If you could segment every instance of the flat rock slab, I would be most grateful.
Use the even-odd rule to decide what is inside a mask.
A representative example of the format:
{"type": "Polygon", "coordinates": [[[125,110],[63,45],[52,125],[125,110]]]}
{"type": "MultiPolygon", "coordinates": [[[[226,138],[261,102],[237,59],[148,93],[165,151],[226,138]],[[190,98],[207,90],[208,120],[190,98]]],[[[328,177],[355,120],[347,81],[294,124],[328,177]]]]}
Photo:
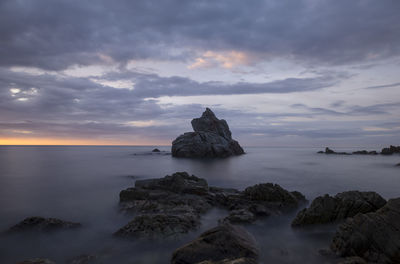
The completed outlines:
{"type": "Polygon", "coordinates": [[[50,231],[63,230],[81,227],[80,223],[71,222],[62,220],[55,218],[33,217],[29,217],[7,230],[10,232],[35,231],[42,231],[46,232],[50,231]]]}
{"type": "Polygon", "coordinates": [[[400,263],[400,198],[389,200],[385,206],[375,212],[364,214],[358,214],[352,218],[348,218],[344,223],[340,225],[331,243],[331,248],[338,256],[345,257],[359,257],[370,263],[400,263]]]}
{"type": "Polygon", "coordinates": [[[374,192],[369,192],[349,191],[347,192],[343,192],[338,194],[333,197],[328,195],[320,196],[314,199],[309,208],[304,209],[300,211],[292,222],[292,226],[296,227],[314,224],[322,224],[335,222],[346,219],[348,217],[352,217],[359,213],[364,213],[373,212],[384,206],[387,201],[378,194],[374,192]]]}
{"type": "Polygon", "coordinates": [[[259,252],[254,238],[244,229],[240,227],[228,224],[222,224],[201,234],[199,238],[176,250],[173,254],[171,262],[172,264],[205,263],[212,264],[245,263],[257,263],[259,252]]]}

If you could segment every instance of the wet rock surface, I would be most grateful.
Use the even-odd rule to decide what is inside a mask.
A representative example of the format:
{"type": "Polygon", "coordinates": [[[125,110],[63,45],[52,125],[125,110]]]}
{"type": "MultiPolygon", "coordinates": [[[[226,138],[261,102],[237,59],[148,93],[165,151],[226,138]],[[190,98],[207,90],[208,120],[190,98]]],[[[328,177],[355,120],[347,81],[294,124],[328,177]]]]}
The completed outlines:
{"type": "Polygon", "coordinates": [[[387,202],[380,195],[374,192],[369,192],[349,191],[345,192],[339,193],[333,197],[328,195],[320,196],[314,199],[310,206],[300,211],[292,222],[292,226],[302,226],[314,224],[321,224],[335,222],[346,219],[348,217],[352,217],[359,213],[364,213],[373,212],[384,206],[387,202]]]}
{"type": "Polygon", "coordinates": [[[33,231],[40,231],[47,232],[51,231],[71,229],[81,227],[80,223],[71,222],[62,220],[55,218],[33,217],[28,217],[19,223],[9,228],[8,232],[12,232],[33,231]]]}
{"type": "Polygon", "coordinates": [[[220,225],[205,232],[193,241],[176,250],[173,254],[171,262],[173,264],[196,263],[207,263],[211,264],[220,263],[218,264],[226,263],[257,263],[259,252],[254,238],[245,230],[243,228],[225,223],[220,225]]]}
{"type": "Polygon", "coordinates": [[[193,214],[182,214],[178,215],[160,214],[156,214],[152,215],[141,215],[136,217],[130,222],[125,226],[118,230],[114,235],[122,237],[143,238],[159,238],[176,237],[198,227],[200,223],[197,217],[193,214]]]}
{"type": "Polygon", "coordinates": [[[240,155],[245,153],[237,141],[233,140],[231,136],[231,132],[226,121],[222,119],[218,119],[212,111],[208,107],[201,117],[193,119],[191,123],[194,131],[185,133],[176,138],[172,143],[172,148],[171,152],[174,157],[199,158],[204,158],[227,157],[234,155],[240,155]]]}
{"type": "Polygon", "coordinates": [[[153,237],[153,230],[158,228],[161,236],[168,236],[168,232],[177,233],[185,233],[199,226],[197,219],[213,207],[223,208],[229,211],[229,215],[220,222],[243,223],[250,223],[259,218],[275,214],[280,214],[283,210],[295,208],[306,198],[298,192],[290,192],[275,184],[268,183],[251,186],[242,191],[227,188],[209,187],[207,181],[185,172],[178,172],[172,175],[157,179],[137,180],[134,188],[129,188],[120,192],[121,209],[141,214],[116,233],[122,236],[129,234],[153,237]],[[161,223],[170,227],[166,232],[158,227],[161,223]]]}
{"type": "Polygon", "coordinates": [[[389,200],[385,206],[375,212],[364,214],[358,214],[352,218],[347,219],[344,223],[340,225],[331,243],[331,248],[338,256],[345,257],[358,257],[363,259],[369,263],[400,263],[400,198],[389,200]]]}
{"type": "Polygon", "coordinates": [[[35,259],[25,260],[21,262],[16,263],[18,264],[54,264],[56,263],[48,259],[37,258],[35,259]]]}

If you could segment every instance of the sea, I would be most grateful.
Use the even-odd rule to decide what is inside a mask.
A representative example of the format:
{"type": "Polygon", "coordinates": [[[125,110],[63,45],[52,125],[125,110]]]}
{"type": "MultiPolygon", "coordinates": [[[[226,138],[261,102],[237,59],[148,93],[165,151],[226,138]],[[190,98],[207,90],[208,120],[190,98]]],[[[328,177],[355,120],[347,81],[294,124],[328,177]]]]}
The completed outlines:
{"type": "MultiPolygon", "coordinates": [[[[17,263],[23,260],[37,258],[47,258],[57,263],[68,263],[77,256],[88,255],[97,256],[92,263],[170,263],[173,251],[194,239],[204,231],[217,225],[219,220],[228,213],[221,209],[214,209],[202,216],[200,228],[183,236],[179,239],[154,241],[118,239],[112,234],[133,219],[132,215],[121,212],[119,204],[119,191],[133,186],[137,179],[159,178],[180,171],[184,171],[207,180],[210,186],[227,187],[241,189],[259,183],[276,183],[290,191],[298,190],[310,201],[320,195],[337,193],[350,190],[375,191],[387,199],[400,197],[400,167],[395,166],[400,160],[400,156],[340,155],[317,154],[318,148],[260,147],[245,147],[246,155],[222,159],[208,159],[200,160],[176,158],[169,155],[170,147],[148,146],[0,146],[0,263],[17,263]],[[2,232],[29,216],[53,217],[81,223],[83,228],[46,234],[24,233],[9,235],[2,232]],[[155,155],[150,151],[156,147],[163,151],[155,155]]],[[[262,219],[253,224],[244,226],[255,238],[260,249],[260,263],[331,263],[329,258],[320,254],[319,250],[328,248],[336,229],[336,225],[325,225],[292,230],[290,224],[298,211],[262,219]]],[[[342,148],[335,151],[352,151],[356,148],[342,148]]]]}

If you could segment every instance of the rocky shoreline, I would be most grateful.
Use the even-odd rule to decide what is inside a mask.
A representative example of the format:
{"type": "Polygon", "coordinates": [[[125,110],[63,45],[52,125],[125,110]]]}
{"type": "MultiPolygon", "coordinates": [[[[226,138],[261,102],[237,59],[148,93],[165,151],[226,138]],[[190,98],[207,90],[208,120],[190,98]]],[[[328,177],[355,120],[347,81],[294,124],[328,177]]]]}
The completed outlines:
{"type": "Polygon", "coordinates": [[[377,154],[383,155],[387,155],[400,154],[400,146],[395,146],[391,145],[391,146],[387,148],[383,148],[380,152],[378,152],[374,150],[373,151],[361,150],[355,151],[350,153],[346,152],[337,152],[333,150],[328,147],[325,148],[325,151],[319,151],[316,153],[321,154],[326,154],[345,155],[379,155],[377,154]]]}
{"type": "MultiPolygon", "coordinates": [[[[295,210],[306,203],[304,195],[296,191],[289,191],[276,184],[262,183],[247,187],[242,191],[234,189],[209,186],[206,180],[184,172],[178,172],[161,178],[137,180],[134,187],[120,191],[120,210],[135,214],[134,219],[113,233],[116,238],[131,240],[145,239],[162,241],[170,239],[176,240],[184,234],[197,230],[202,225],[202,216],[212,208],[223,208],[228,214],[219,220],[217,226],[203,233],[197,238],[172,252],[170,262],[174,264],[192,263],[217,264],[259,263],[259,248],[255,238],[240,225],[250,225],[254,222],[295,210]]],[[[298,229],[307,226],[315,225],[334,224],[338,226],[329,249],[324,251],[328,263],[400,263],[400,198],[387,201],[375,192],[346,191],[332,196],[327,194],[316,198],[311,202],[310,206],[299,211],[292,222],[292,227],[298,229]]],[[[80,224],[52,218],[33,217],[26,219],[9,229],[8,232],[23,232],[30,231],[43,232],[72,229],[77,227],[84,228],[80,224]]],[[[98,263],[96,255],[89,257],[77,257],[73,263],[98,263]]],[[[55,263],[47,259],[34,259],[21,262],[33,264],[46,263],[55,263]]]]}

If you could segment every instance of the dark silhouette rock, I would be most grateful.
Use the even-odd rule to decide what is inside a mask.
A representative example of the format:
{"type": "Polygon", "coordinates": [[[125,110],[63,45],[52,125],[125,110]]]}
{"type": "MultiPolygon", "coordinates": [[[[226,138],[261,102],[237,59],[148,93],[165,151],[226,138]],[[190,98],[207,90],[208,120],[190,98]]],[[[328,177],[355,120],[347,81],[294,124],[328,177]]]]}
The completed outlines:
{"type": "Polygon", "coordinates": [[[19,264],[54,264],[56,263],[48,259],[38,258],[35,259],[26,260],[16,263],[19,264]]]}
{"type": "Polygon", "coordinates": [[[380,195],[374,192],[369,192],[349,191],[340,193],[332,197],[327,194],[323,196],[320,196],[314,199],[309,208],[304,209],[300,211],[292,222],[292,226],[302,226],[314,224],[321,224],[335,222],[346,219],[348,217],[352,217],[359,213],[364,213],[373,212],[384,206],[387,202],[380,195]]]}
{"type": "Polygon", "coordinates": [[[400,153],[400,146],[394,146],[392,145],[388,148],[384,148],[381,150],[381,154],[384,155],[391,155],[395,153],[400,153]]]}
{"type": "Polygon", "coordinates": [[[240,155],[245,153],[237,141],[233,140],[231,136],[231,132],[227,123],[225,120],[219,120],[209,108],[207,108],[200,118],[193,119],[191,123],[194,131],[185,133],[176,138],[172,143],[172,154],[174,157],[201,158],[228,157],[234,155],[240,155]]]}
{"type": "Polygon", "coordinates": [[[19,223],[9,229],[9,232],[33,231],[49,231],[62,230],[80,227],[82,225],[79,223],[69,222],[54,218],[34,217],[30,217],[25,219],[19,223]]]}
{"type": "Polygon", "coordinates": [[[219,264],[226,263],[224,264],[232,263],[253,264],[257,263],[258,256],[259,252],[254,238],[246,231],[242,228],[225,223],[218,226],[203,233],[195,240],[176,250],[173,254],[171,262],[172,264],[195,263],[207,263],[212,264],[219,263],[219,264]]]}
{"type": "Polygon", "coordinates": [[[358,155],[378,155],[377,151],[372,151],[363,150],[359,151],[355,151],[351,153],[353,154],[358,155]]]}
{"type": "Polygon", "coordinates": [[[351,155],[350,153],[344,152],[336,152],[334,151],[328,147],[325,148],[325,152],[323,151],[319,151],[316,153],[321,154],[329,154],[344,155],[351,155]]]}
{"type": "Polygon", "coordinates": [[[153,152],[162,152],[157,148],[156,148],[151,151],[153,152]]]}
{"type": "Polygon", "coordinates": [[[136,217],[130,222],[126,225],[113,234],[120,237],[141,238],[153,238],[151,239],[161,238],[176,237],[198,227],[200,223],[197,216],[193,214],[182,214],[178,215],[160,214],[153,215],[141,215],[136,217]]]}
{"type": "Polygon", "coordinates": [[[400,198],[389,200],[385,206],[375,212],[364,214],[358,214],[352,218],[348,218],[344,223],[339,226],[331,244],[331,248],[339,257],[348,257],[357,256],[369,263],[400,263],[400,198]]]}

